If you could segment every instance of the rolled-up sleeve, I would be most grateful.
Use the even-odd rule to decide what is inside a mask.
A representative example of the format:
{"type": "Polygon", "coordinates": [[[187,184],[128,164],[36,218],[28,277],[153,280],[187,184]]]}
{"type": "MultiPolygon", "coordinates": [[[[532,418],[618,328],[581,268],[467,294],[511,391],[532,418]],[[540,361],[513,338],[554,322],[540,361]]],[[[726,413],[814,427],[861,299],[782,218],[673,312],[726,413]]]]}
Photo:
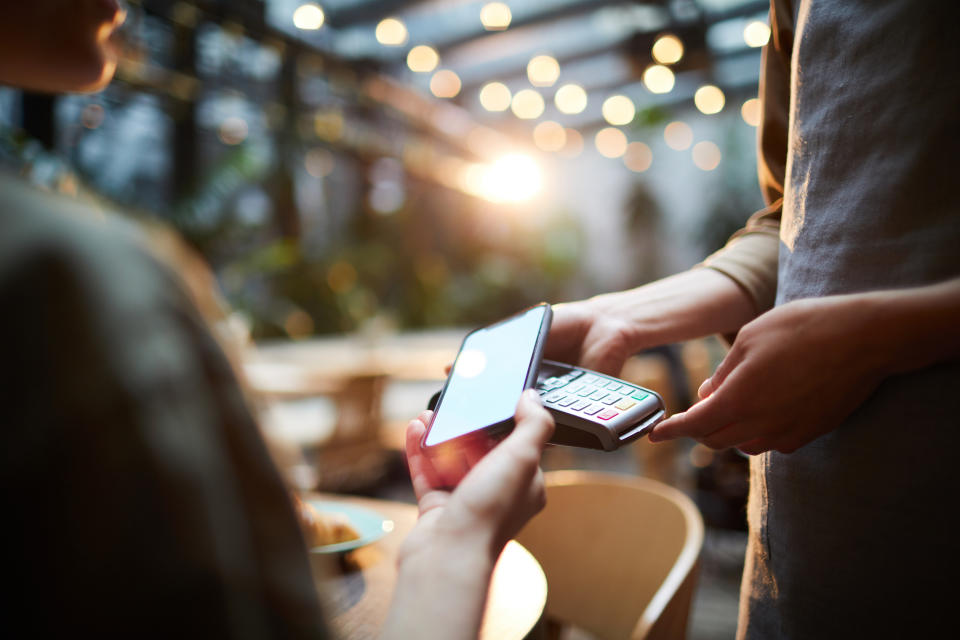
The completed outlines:
{"type": "Polygon", "coordinates": [[[744,227],[732,236],[725,246],[704,260],[699,266],[720,271],[738,283],[752,299],[758,314],[772,308],[776,297],[780,223],[782,210],[787,153],[790,92],[790,60],[794,33],[793,14],[786,2],[775,1],[771,5],[770,18],[772,34],[770,42],[763,49],[759,93],[762,109],[761,121],[758,128],[758,177],[766,206],[751,216],[744,227]]]}

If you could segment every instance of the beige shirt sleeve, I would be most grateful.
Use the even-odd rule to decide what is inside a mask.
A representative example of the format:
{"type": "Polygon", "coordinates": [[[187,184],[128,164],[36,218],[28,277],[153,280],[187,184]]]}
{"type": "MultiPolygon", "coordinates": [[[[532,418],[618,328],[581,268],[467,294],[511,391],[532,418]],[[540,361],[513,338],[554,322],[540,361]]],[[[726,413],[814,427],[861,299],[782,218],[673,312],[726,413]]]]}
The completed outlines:
{"type": "Polygon", "coordinates": [[[767,206],[750,217],[745,226],[731,237],[725,246],[698,265],[720,271],[734,280],[746,291],[753,301],[758,314],[773,307],[776,295],[779,246],[779,231],[782,208],[787,154],[790,83],[790,62],[794,31],[793,14],[786,2],[775,0],[771,5],[770,20],[772,31],[770,43],[763,50],[759,92],[762,108],[762,116],[758,131],[758,174],[760,186],[767,206]]]}

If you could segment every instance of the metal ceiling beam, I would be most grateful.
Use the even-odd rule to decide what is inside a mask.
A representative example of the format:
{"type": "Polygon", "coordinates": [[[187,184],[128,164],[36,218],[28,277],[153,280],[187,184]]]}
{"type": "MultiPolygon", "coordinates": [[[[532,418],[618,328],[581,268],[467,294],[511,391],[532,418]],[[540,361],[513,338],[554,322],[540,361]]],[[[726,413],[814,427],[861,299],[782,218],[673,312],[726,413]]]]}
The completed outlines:
{"type": "Polygon", "coordinates": [[[365,23],[376,23],[385,18],[398,13],[404,9],[422,2],[424,0],[367,0],[355,3],[337,10],[325,10],[325,20],[328,25],[337,29],[342,29],[365,23]]]}

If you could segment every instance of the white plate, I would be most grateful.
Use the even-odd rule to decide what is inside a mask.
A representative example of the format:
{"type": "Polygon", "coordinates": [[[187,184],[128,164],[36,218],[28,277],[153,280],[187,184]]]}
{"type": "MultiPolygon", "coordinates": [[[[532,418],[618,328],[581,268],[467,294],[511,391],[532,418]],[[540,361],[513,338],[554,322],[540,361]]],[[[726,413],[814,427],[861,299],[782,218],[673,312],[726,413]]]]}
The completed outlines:
{"type": "Polygon", "coordinates": [[[328,513],[341,514],[347,518],[352,526],[361,535],[358,539],[310,548],[310,552],[321,554],[344,553],[371,544],[393,530],[394,522],[372,510],[340,502],[313,500],[306,501],[317,511],[321,513],[328,513]]]}

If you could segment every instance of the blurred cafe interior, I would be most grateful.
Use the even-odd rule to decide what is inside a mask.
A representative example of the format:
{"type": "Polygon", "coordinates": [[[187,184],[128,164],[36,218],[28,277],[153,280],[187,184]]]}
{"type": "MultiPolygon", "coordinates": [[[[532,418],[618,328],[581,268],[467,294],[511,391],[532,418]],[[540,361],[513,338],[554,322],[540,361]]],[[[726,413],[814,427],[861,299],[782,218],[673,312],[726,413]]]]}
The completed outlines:
{"type": "MultiPolygon", "coordinates": [[[[412,503],[402,450],[405,425],[438,389],[466,331],[541,301],[558,302],[639,285],[693,265],[717,248],[763,203],[756,182],[755,140],[760,49],[770,37],[766,0],[514,0],[503,2],[464,0],[128,0],[122,52],[114,82],[97,94],[47,96],[0,87],[0,153],[16,159],[27,179],[129,217],[146,228],[176,263],[241,370],[287,480],[300,489],[412,503]]],[[[746,460],[684,441],[654,445],[641,440],[614,453],[548,447],[543,468],[589,470],[652,478],[692,497],[707,525],[688,627],[688,638],[733,637],[745,537],[746,460]]],[[[620,377],[660,392],[670,411],[684,410],[725,352],[720,340],[672,345],[632,357],[620,377]]]]}

